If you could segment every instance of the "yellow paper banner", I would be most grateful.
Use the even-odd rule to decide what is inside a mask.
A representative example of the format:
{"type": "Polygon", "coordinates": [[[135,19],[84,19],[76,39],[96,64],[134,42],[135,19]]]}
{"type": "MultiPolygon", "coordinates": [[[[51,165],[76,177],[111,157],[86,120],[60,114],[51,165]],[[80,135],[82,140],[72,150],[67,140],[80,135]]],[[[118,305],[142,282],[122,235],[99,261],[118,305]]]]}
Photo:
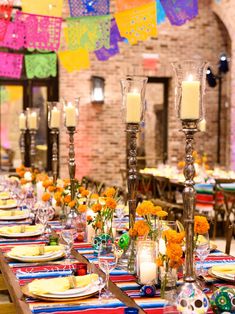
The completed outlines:
{"type": "Polygon", "coordinates": [[[149,0],[116,0],[116,5],[115,3],[116,9],[117,13],[118,12],[130,9],[144,5],[148,3],[155,2],[157,1],[149,0]]]}
{"type": "Polygon", "coordinates": [[[143,41],[150,37],[157,37],[157,16],[156,1],[148,4],[144,5],[128,10],[121,12],[119,12],[114,15],[121,35],[122,36],[128,39],[129,43],[134,44],[139,41],[143,41]]]}
{"type": "Polygon", "coordinates": [[[59,51],[58,53],[59,59],[63,67],[69,72],[78,71],[84,69],[88,69],[90,66],[89,54],[87,50],[80,48],[82,49],[79,49],[71,51],[59,51]]]}
{"type": "Polygon", "coordinates": [[[44,15],[51,16],[61,17],[62,15],[63,0],[22,0],[22,11],[28,13],[40,15],[44,15]]]}

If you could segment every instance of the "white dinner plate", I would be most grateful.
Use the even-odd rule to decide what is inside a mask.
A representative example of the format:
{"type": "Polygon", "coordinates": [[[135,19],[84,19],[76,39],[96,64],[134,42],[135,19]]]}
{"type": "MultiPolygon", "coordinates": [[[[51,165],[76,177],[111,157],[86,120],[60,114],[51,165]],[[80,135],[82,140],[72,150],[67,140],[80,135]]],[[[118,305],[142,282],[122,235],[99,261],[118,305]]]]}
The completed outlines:
{"type": "Polygon", "coordinates": [[[66,291],[60,292],[58,292],[48,293],[54,296],[70,296],[75,294],[76,295],[83,293],[89,289],[91,288],[91,284],[88,285],[88,286],[77,288],[70,289],[66,291]]]}
{"type": "Polygon", "coordinates": [[[4,220],[9,221],[14,220],[12,221],[17,220],[25,219],[29,217],[29,211],[27,210],[25,210],[23,215],[17,215],[7,216],[7,212],[6,211],[6,216],[0,216],[0,220],[4,220]]]}
{"type": "Polygon", "coordinates": [[[42,262],[54,260],[59,258],[63,256],[64,256],[65,252],[62,250],[48,254],[36,256],[19,256],[11,255],[11,253],[10,252],[6,253],[6,255],[7,257],[18,261],[25,262],[42,262]]]}

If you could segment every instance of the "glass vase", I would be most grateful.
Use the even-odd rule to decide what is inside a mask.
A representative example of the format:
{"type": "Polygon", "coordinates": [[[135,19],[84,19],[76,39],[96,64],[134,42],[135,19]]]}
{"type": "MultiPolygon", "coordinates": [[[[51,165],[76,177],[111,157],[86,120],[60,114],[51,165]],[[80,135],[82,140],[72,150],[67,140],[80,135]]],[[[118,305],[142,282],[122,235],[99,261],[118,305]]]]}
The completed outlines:
{"type": "Polygon", "coordinates": [[[169,301],[173,301],[176,291],[177,274],[177,270],[165,265],[165,266],[160,267],[160,272],[161,290],[161,297],[169,301]]]}
{"type": "Polygon", "coordinates": [[[87,240],[87,228],[86,213],[78,213],[76,219],[77,239],[76,237],[77,242],[86,242],[87,240]]]}
{"type": "Polygon", "coordinates": [[[136,274],[136,251],[137,253],[136,246],[136,240],[131,238],[130,237],[130,241],[129,246],[126,252],[127,262],[127,271],[131,274],[136,274]]]}
{"type": "Polygon", "coordinates": [[[151,240],[139,240],[137,244],[137,258],[136,263],[138,282],[143,285],[152,285],[157,283],[157,278],[156,251],[156,242],[151,240]]]}

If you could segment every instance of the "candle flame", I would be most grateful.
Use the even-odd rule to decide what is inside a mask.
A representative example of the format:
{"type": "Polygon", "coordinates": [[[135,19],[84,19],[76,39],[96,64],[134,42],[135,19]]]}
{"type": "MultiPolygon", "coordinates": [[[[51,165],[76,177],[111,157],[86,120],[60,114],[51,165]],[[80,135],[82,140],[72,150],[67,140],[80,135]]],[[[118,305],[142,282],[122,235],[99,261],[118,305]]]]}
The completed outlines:
{"type": "Polygon", "coordinates": [[[188,77],[188,81],[192,82],[193,80],[193,75],[191,73],[188,77]]]}

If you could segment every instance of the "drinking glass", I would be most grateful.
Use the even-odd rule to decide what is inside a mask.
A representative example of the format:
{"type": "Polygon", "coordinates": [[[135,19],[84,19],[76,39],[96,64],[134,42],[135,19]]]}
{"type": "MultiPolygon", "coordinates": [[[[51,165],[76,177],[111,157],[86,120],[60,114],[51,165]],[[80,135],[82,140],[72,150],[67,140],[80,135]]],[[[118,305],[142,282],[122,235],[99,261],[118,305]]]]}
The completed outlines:
{"type": "Polygon", "coordinates": [[[88,267],[88,270],[90,274],[96,274],[98,275],[98,279],[93,281],[92,284],[93,285],[97,286],[97,287],[99,291],[98,298],[99,302],[102,302],[103,300],[102,290],[105,286],[106,282],[105,281],[99,274],[99,272],[97,268],[94,263],[90,263],[88,267]]]}
{"type": "Polygon", "coordinates": [[[118,257],[116,253],[116,248],[114,244],[110,243],[101,243],[99,247],[98,256],[98,260],[100,269],[105,273],[106,277],[105,283],[106,289],[105,293],[101,296],[107,298],[108,298],[112,297],[112,293],[109,290],[109,276],[111,271],[116,267],[117,263],[118,257]]]}
{"type": "Polygon", "coordinates": [[[69,260],[71,257],[71,251],[73,247],[74,241],[75,236],[76,238],[76,231],[73,229],[62,229],[61,232],[61,237],[66,244],[65,247],[65,249],[66,256],[69,260]]]}
{"type": "Polygon", "coordinates": [[[208,235],[208,232],[202,235],[198,235],[197,238],[195,252],[197,257],[199,258],[200,262],[198,273],[198,275],[202,275],[202,277],[205,273],[204,269],[203,268],[203,264],[205,260],[208,256],[210,252],[209,233],[208,235]]]}

